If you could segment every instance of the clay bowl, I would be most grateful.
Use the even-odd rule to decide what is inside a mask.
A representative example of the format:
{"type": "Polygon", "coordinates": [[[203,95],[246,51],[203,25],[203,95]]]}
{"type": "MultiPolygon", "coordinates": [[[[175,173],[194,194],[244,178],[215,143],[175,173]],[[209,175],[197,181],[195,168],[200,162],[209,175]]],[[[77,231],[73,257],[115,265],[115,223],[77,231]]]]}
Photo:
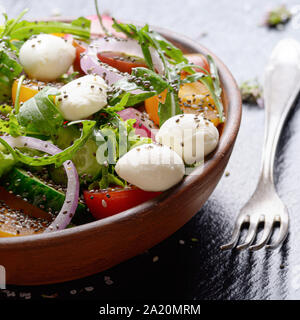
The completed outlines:
{"type": "Polygon", "coordinates": [[[218,148],[206,162],[203,170],[197,169],[194,175],[187,176],[180,184],[169,190],[156,199],[150,201],[111,217],[84,225],[48,234],[42,234],[30,236],[6,238],[0,238],[0,265],[5,266],[7,284],[24,285],[32,285],[56,283],[76,279],[100,272],[143,252],[165,239],[185,224],[197,213],[213,191],[222,176],[232,151],[239,128],[241,115],[241,102],[239,90],[229,70],[215,55],[208,50],[187,37],[159,28],[154,28],[187,53],[208,53],[213,56],[219,69],[221,82],[223,87],[223,100],[227,121],[222,131],[218,148]]]}

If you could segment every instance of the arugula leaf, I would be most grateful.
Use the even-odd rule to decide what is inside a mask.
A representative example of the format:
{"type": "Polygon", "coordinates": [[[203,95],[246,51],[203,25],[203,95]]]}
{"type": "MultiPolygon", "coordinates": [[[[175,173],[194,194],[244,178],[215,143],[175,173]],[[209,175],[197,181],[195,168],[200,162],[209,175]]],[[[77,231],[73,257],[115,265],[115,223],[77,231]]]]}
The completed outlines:
{"type": "Polygon", "coordinates": [[[91,184],[88,188],[89,190],[97,188],[103,189],[107,189],[110,185],[116,186],[117,185],[123,187],[125,186],[125,181],[121,180],[119,177],[117,177],[114,171],[114,167],[110,165],[111,166],[104,166],[103,164],[102,168],[101,177],[100,181],[96,181],[91,184]]]}
{"type": "MultiPolygon", "coordinates": [[[[14,157],[18,161],[30,166],[43,166],[53,164],[57,167],[59,167],[66,161],[71,159],[74,155],[86,142],[89,137],[93,131],[94,127],[97,122],[89,120],[85,120],[81,122],[83,126],[80,138],[76,139],[73,144],[73,145],[67,148],[61,152],[55,155],[49,156],[45,155],[41,157],[33,157],[26,155],[18,150],[13,148],[4,140],[0,136],[0,142],[14,157]]],[[[68,124],[72,126],[72,123],[68,124]]]]}
{"type": "Polygon", "coordinates": [[[117,91],[112,97],[109,101],[109,104],[113,106],[121,101],[126,95],[126,100],[127,101],[123,100],[122,107],[132,106],[138,104],[146,99],[159,94],[163,91],[169,86],[168,82],[164,80],[161,76],[157,74],[153,71],[149,69],[141,67],[137,67],[132,69],[132,75],[128,77],[124,76],[121,80],[117,81],[113,86],[117,91]],[[139,84],[135,81],[136,82],[131,81],[131,77],[135,77],[139,80],[139,84]],[[128,92],[130,94],[128,97],[128,92]]]}
{"type": "Polygon", "coordinates": [[[57,79],[58,82],[62,82],[62,83],[66,84],[74,80],[78,77],[79,73],[80,72],[75,71],[70,74],[63,74],[61,77],[57,79]]]}
{"type": "Polygon", "coordinates": [[[178,95],[175,94],[169,91],[168,90],[165,101],[166,102],[162,103],[160,101],[158,111],[159,114],[160,126],[167,120],[173,116],[177,114],[183,113],[182,112],[179,106],[178,95]]]}
{"type": "Polygon", "coordinates": [[[183,62],[188,63],[188,61],[181,50],[175,46],[169,41],[158,33],[152,30],[148,33],[148,35],[153,42],[154,38],[156,42],[160,49],[161,50],[163,51],[165,55],[172,59],[174,61],[170,61],[174,64],[175,61],[175,64],[183,62]]]}
{"type": "Polygon", "coordinates": [[[142,27],[138,33],[138,41],[141,47],[144,57],[144,59],[148,67],[153,71],[154,71],[154,67],[151,54],[149,47],[149,46],[147,43],[147,33],[149,32],[149,28],[146,24],[143,28],[142,27]]]}
{"type": "Polygon", "coordinates": [[[158,94],[159,94],[166,89],[169,85],[170,84],[159,75],[153,71],[142,67],[132,68],[132,75],[139,78],[144,80],[144,84],[142,84],[142,88],[145,90],[146,89],[153,91],[154,91],[158,94]],[[146,87],[147,82],[148,82],[148,86],[146,87]]]}
{"type": "Polygon", "coordinates": [[[25,9],[20,13],[16,19],[14,19],[8,20],[8,17],[6,13],[4,15],[5,19],[5,23],[3,32],[1,33],[1,37],[3,38],[6,37],[7,39],[10,33],[18,22],[22,19],[22,18],[28,11],[28,9],[25,9]]]}
{"type": "MultiPolygon", "coordinates": [[[[160,103],[158,112],[160,120],[160,125],[170,117],[182,113],[182,111],[179,106],[178,95],[180,80],[180,74],[176,68],[176,64],[181,63],[188,63],[188,60],[184,56],[181,50],[176,47],[170,42],[156,32],[149,30],[149,26],[147,25],[142,28],[128,24],[118,23],[115,19],[113,26],[117,31],[124,32],[129,37],[138,40],[143,39],[143,47],[153,47],[157,52],[164,66],[164,76],[168,85],[168,95],[164,104],[160,103]]],[[[143,50],[145,60],[147,59],[147,55],[145,55],[146,49],[143,50]]]]}
{"type": "Polygon", "coordinates": [[[81,17],[69,23],[54,21],[40,21],[30,22],[25,20],[20,22],[14,23],[14,19],[7,21],[4,29],[1,36],[9,37],[10,39],[14,39],[24,41],[28,39],[33,35],[43,33],[62,33],[71,34],[83,39],[90,39],[90,29],[91,21],[83,17],[81,17]]]}
{"type": "Polygon", "coordinates": [[[24,81],[25,77],[24,73],[18,80],[16,93],[15,96],[15,100],[14,107],[16,115],[18,112],[19,114],[20,102],[20,93],[23,81],[24,81]]]}
{"type": "Polygon", "coordinates": [[[5,44],[6,43],[1,43],[0,46],[0,103],[5,102],[11,97],[11,89],[12,83],[15,77],[16,77],[21,73],[23,69],[21,65],[17,62],[17,59],[15,55],[5,44]]]}
{"type": "Polygon", "coordinates": [[[53,101],[53,96],[59,95],[59,91],[55,88],[47,86],[40,91],[33,97],[25,102],[21,107],[19,112],[16,117],[20,125],[26,128],[26,130],[32,133],[44,135],[49,136],[53,135],[57,130],[63,123],[64,119],[53,101]]]}
{"type": "MultiPolygon", "coordinates": [[[[171,59],[173,64],[183,62],[188,63],[188,61],[185,57],[182,51],[158,33],[154,31],[149,29],[149,25],[146,24],[145,26],[141,28],[131,24],[126,24],[117,22],[113,17],[114,24],[111,26],[117,31],[122,32],[129,37],[138,41],[143,45],[142,49],[144,54],[143,47],[147,47],[151,46],[157,49],[159,48],[162,53],[171,59]]],[[[147,63],[147,54],[144,57],[147,63]]]]}
{"type": "MultiPolygon", "coordinates": [[[[210,66],[211,73],[209,73],[200,66],[189,64],[187,59],[183,54],[183,52],[169,41],[155,31],[149,29],[148,24],[142,28],[130,24],[118,23],[114,18],[114,22],[113,26],[117,31],[122,32],[129,37],[138,41],[143,38],[143,46],[149,47],[150,46],[154,48],[159,55],[164,66],[164,75],[169,85],[168,92],[165,102],[159,104],[159,110],[158,112],[161,126],[168,118],[173,116],[182,112],[179,106],[178,95],[180,84],[194,82],[199,80],[207,87],[210,92],[218,110],[220,121],[224,122],[223,113],[223,107],[221,99],[221,93],[222,91],[217,68],[212,57],[208,55],[207,59],[210,66]],[[193,75],[182,81],[180,78],[180,70],[185,70],[193,75]],[[195,72],[193,68],[199,68],[203,72],[195,72]]],[[[143,50],[145,61],[147,57],[147,51],[143,50]]]]}
{"type": "Polygon", "coordinates": [[[113,106],[109,106],[103,109],[102,110],[102,111],[109,112],[115,112],[113,113],[123,110],[125,108],[128,102],[129,98],[131,94],[132,93],[128,92],[124,94],[119,102],[113,106]]]}
{"type": "Polygon", "coordinates": [[[120,80],[114,84],[114,88],[117,88],[117,92],[113,94],[111,98],[109,99],[108,100],[108,104],[112,106],[114,106],[117,104],[121,103],[121,102],[125,95],[127,95],[126,100],[123,100],[123,107],[132,106],[144,101],[144,100],[153,96],[156,95],[156,91],[144,91],[138,87],[135,83],[129,82],[127,78],[124,77],[124,78],[120,80]],[[124,104],[124,101],[126,101],[126,104],[124,104]],[[129,92],[129,97],[128,95],[129,92]]]}

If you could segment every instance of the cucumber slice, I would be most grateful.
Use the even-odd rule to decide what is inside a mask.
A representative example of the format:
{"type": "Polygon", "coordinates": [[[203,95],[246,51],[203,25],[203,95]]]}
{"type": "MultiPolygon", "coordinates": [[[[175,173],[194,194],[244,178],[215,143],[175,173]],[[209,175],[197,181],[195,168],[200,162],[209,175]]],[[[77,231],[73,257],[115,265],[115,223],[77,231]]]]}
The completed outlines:
{"type": "MultiPolygon", "coordinates": [[[[57,214],[60,210],[62,206],[65,199],[64,193],[53,188],[54,187],[49,186],[44,183],[39,179],[31,174],[28,173],[24,170],[16,167],[15,166],[5,178],[0,180],[2,184],[6,190],[11,191],[16,195],[20,195],[23,199],[26,198],[29,202],[38,207],[46,211],[50,211],[54,214],[57,214]]],[[[86,211],[86,206],[81,203],[79,203],[75,214],[72,220],[72,223],[77,224],[82,224],[87,223],[93,221],[92,216],[86,211]]]]}
{"type": "MultiPolygon", "coordinates": [[[[97,146],[94,140],[89,139],[83,147],[73,156],[72,160],[77,170],[79,176],[80,182],[86,183],[91,182],[100,175],[101,171],[101,165],[97,162],[96,157],[97,146]]],[[[55,138],[54,142],[59,148],[64,149],[72,145],[74,141],[80,136],[80,132],[78,128],[74,126],[68,127],[63,127],[59,129],[55,138]]],[[[63,170],[62,168],[58,168],[50,167],[49,174],[50,172],[51,177],[56,183],[64,185],[66,184],[66,175],[62,172],[63,170]]]]}
{"type": "Polygon", "coordinates": [[[92,181],[100,175],[102,168],[102,167],[97,161],[96,156],[96,152],[98,148],[94,140],[90,139],[89,139],[81,149],[77,151],[72,160],[77,170],[80,180],[81,181],[90,182],[92,181]]]}
{"type": "Polygon", "coordinates": [[[74,125],[72,126],[64,126],[59,128],[53,140],[54,140],[54,143],[61,149],[65,149],[71,145],[72,145],[74,141],[80,137],[80,131],[78,127],[74,125]]]}

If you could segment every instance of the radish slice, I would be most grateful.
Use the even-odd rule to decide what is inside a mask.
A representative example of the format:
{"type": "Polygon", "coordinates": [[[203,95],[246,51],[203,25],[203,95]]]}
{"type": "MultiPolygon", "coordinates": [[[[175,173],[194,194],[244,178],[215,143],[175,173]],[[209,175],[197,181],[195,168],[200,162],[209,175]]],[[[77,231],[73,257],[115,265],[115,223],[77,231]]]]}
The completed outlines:
{"type": "MultiPolygon", "coordinates": [[[[78,205],[79,193],[79,181],[77,171],[72,161],[68,160],[63,163],[63,165],[65,170],[68,178],[67,189],[64,203],[59,213],[55,219],[44,232],[53,232],[53,231],[65,229],[72,219],[75,213],[76,209],[78,205]]],[[[7,142],[13,148],[17,147],[21,148],[25,145],[29,148],[45,152],[49,154],[54,155],[63,151],[51,143],[34,138],[30,137],[26,137],[22,136],[15,138],[11,136],[1,136],[1,138],[7,142]]]]}
{"type": "MultiPolygon", "coordinates": [[[[113,21],[111,17],[106,15],[102,15],[102,20],[104,25],[111,34],[119,38],[126,38],[126,37],[123,33],[119,32],[118,32],[112,27],[113,23],[113,21]]],[[[91,15],[86,17],[87,19],[91,20],[91,34],[96,34],[105,35],[105,33],[101,26],[97,15],[91,15]]]]}
{"type": "Polygon", "coordinates": [[[132,125],[135,129],[136,134],[141,136],[142,137],[148,137],[155,141],[155,133],[159,130],[155,128],[155,126],[152,121],[148,119],[146,115],[137,110],[137,109],[129,107],[121,111],[117,112],[124,121],[128,120],[129,119],[136,119],[136,122],[132,125]]]}

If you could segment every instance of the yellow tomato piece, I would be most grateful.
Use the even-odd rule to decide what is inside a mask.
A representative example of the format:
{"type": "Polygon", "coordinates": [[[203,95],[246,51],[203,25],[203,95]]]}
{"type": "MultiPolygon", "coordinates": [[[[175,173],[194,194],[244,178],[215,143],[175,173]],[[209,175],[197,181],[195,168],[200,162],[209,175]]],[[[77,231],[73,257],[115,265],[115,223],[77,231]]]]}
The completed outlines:
{"type": "Polygon", "coordinates": [[[206,118],[213,122],[216,127],[220,123],[217,110],[213,99],[205,85],[200,82],[196,82],[194,83],[190,83],[182,85],[179,91],[179,96],[180,106],[182,110],[186,113],[201,114],[206,118]]]}
{"type": "Polygon", "coordinates": [[[159,102],[164,103],[167,93],[167,89],[157,96],[154,96],[145,100],[145,109],[148,114],[149,114],[149,118],[157,125],[159,125],[159,117],[158,112],[159,102]]]}
{"type": "MultiPolygon", "coordinates": [[[[202,114],[206,118],[213,122],[213,124],[217,127],[220,123],[217,110],[215,106],[214,101],[205,85],[200,82],[194,82],[196,83],[185,84],[181,86],[178,94],[180,103],[180,106],[184,113],[202,114]]],[[[164,102],[167,94],[167,90],[164,90],[159,96],[155,96],[145,100],[145,109],[149,116],[149,117],[155,124],[159,125],[159,119],[158,112],[159,102],[164,102]]]]}
{"type": "MultiPolygon", "coordinates": [[[[39,90],[38,91],[38,87],[37,83],[36,83],[32,81],[33,82],[31,82],[27,84],[22,84],[21,87],[20,91],[19,102],[23,102],[23,103],[31,98],[37,94],[39,90]]],[[[15,101],[18,84],[18,80],[15,80],[12,87],[12,96],[13,104],[15,104],[15,101]]]]}

